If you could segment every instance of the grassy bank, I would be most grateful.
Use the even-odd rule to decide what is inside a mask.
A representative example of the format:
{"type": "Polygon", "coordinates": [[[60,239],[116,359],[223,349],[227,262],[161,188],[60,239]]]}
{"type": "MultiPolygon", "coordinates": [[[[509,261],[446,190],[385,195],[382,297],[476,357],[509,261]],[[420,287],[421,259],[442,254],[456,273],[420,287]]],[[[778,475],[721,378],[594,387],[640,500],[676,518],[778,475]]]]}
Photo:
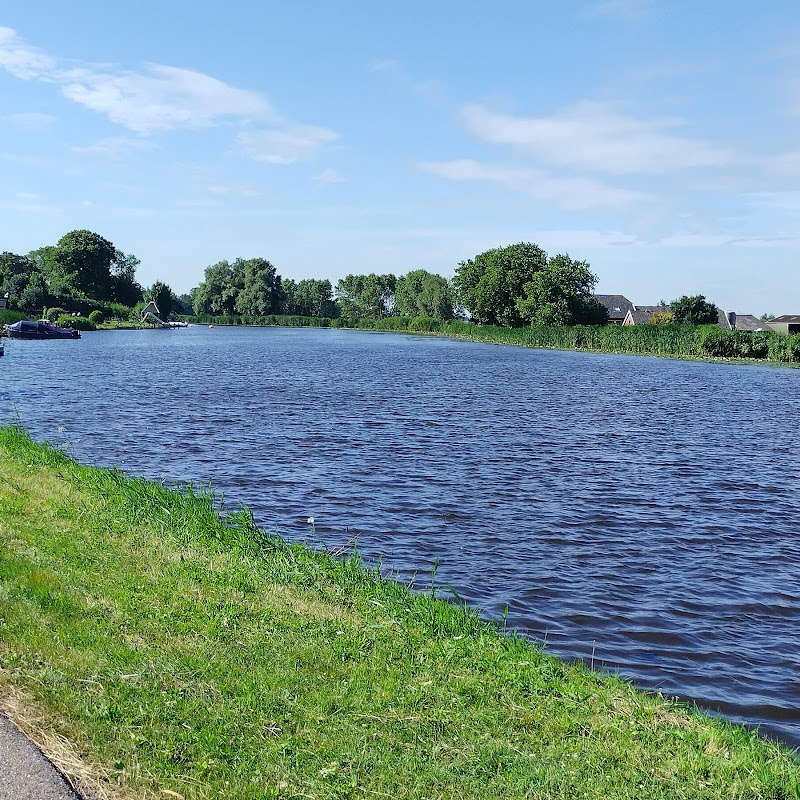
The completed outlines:
{"type": "Polygon", "coordinates": [[[718,722],[581,666],[563,664],[518,638],[503,636],[471,612],[379,578],[353,559],[339,560],[288,544],[255,528],[246,510],[220,518],[210,494],[174,491],[115,472],[80,466],[50,447],[34,444],[17,428],[0,428],[0,700],[47,749],[60,751],[67,770],[92,782],[109,796],[161,798],[375,797],[426,798],[800,798],[800,766],[790,752],[737,727],[718,722]]]}

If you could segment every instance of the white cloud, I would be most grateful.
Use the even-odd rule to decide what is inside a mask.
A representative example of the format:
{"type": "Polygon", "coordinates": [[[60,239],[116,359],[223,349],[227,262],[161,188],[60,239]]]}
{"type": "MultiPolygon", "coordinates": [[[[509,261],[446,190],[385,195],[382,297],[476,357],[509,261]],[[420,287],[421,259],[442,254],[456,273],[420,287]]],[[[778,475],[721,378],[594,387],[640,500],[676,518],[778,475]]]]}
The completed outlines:
{"type": "Polygon", "coordinates": [[[731,151],[701,140],[674,135],[670,130],[687,125],[684,121],[675,119],[643,120],[617,113],[607,105],[593,102],[582,102],[561,110],[551,117],[523,118],[493,112],[477,104],[461,108],[460,119],[467,131],[484,142],[513,148],[548,164],[615,174],[646,173],[669,173],[675,170],[726,165],[733,162],[735,157],[731,151]]]}
{"type": "MultiPolygon", "coordinates": [[[[166,130],[207,128],[229,118],[260,129],[245,130],[238,137],[243,152],[253,159],[273,164],[289,164],[312,158],[324,145],[337,139],[338,135],[329,129],[295,122],[280,115],[262,94],[234,87],[201,72],[157,64],[146,65],[141,71],[115,70],[106,65],[86,64],[80,67],[64,67],[55,59],[27,44],[11,28],[0,28],[0,67],[19,78],[57,84],[65,98],[105,116],[115,124],[143,136],[166,130]]],[[[109,139],[89,146],[106,155],[125,148],[125,139],[109,139]]]]}
{"type": "Polygon", "coordinates": [[[338,135],[327,128],[290,123],[282,127],[252,131],[245,131],[239,134],[238,141],[242,149],[250,158],[270,164],[283,165],[311,159],[326,145],[338,139],[338,135]]]}
{"type": "Polygon", "coordinates": [[[329,167],[311,178],[316,182],[322,184],[331,184],[344,182],[345,180],[344,176],[336,170],[329,167]]]}
{"type": "Polygon", "coordinates": [[[106,116],[112,121],[137,133],[144,134],[178,128],[195,128],[208,127],[223,117],[249,117],[275,114],[269,103],[257,93],[235,88],[205,74],[189,70],[159,65],[148,65],[146,73],[126,72],[118,75],[85,69],[61,73],[62,93],[69,99],[106,116]]]}
{"type": "Polygon", "coordinates": [[[38,49],[23,42],[13,29],[5,27],[0,27],[0,66],[18,78],[26,80],[34,79],[43,80],[50,80],[50,76],[56,66],[54,59],[38,49]]]}
{"type": "Polygon", "coordinates": [[[423,171],[448,180],[460,182],[481,181],[497,184],[556,204],[562,208],[572,210],[596,209],[609,211],[632,207],[652,199],[644,193],[606,185],[588,178],[568,176],[554,176],[537,169],[526,167],[485,165],[473,160],[464,159],[446,162],[428,162],[418,165],[423,171]]]}

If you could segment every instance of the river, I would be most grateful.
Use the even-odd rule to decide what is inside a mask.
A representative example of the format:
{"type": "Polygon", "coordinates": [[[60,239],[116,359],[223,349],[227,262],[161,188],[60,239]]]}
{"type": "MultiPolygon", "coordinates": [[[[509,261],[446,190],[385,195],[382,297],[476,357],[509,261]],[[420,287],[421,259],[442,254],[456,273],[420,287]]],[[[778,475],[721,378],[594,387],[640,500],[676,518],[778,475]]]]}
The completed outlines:
{"type": "Polygon", "coordinates": [[[80,341],[31,342],[6,340],[6,356],[0,360],[0,422],[21,421],[36,438],[60,442],[80,461],[111,466],[173,483],[213,484],[228,506],[249,505],[258,523],[290,538],[349,552],[356,545],[369,562],[380,558],[384,571],[423,587],[437,562],[436,580],[496,620],[508,609],[507,623],[565,659],[580,658],[629,678],[643,687],[690,700],[800,748],[800,370],[584,353],[521,349],[419,336],[311,329],[194,328],[180,330],[85,333],[80,341]]]}

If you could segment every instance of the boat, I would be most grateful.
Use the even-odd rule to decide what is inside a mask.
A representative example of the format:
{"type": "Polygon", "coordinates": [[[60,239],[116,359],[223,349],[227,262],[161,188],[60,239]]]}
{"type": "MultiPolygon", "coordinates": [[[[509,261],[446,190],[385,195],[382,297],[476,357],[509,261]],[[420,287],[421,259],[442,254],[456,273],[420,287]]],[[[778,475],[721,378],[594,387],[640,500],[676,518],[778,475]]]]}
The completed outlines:
{"type": "Polygon", "coordinates": [[[6,333],[10,338],[31,339],[75,339],[80,338],[80,331],[69,328],[62,328],[45,321],[21,320],[15,323],[3,325],[6,333]]]}

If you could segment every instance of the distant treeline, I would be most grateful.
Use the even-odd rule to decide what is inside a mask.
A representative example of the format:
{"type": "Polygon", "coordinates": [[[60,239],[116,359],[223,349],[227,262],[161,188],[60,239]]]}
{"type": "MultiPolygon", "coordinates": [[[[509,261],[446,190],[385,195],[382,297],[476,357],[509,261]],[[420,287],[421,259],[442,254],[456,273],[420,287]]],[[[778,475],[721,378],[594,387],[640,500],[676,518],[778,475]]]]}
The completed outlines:
{"type": "Polygon", "coordinates": [[[44,314],[45,308],[86,315],[98,310],[107,319],[138,320],[140,311],[146,301],[154,300],[165,320],[175,313],[191,311],[191,300],[188,295],[178,296],[164,282],[158,281],[145,290],[135,279],[140,260],[132,254],[126,254],[100,235],[89,230],[75,230],[66,234],[54,245],[43,246],[24,255],[7,251],[0,253],[0,294],[7,298],[7,308],[23,312],[25,317],[35,312],[44,314]]]}

